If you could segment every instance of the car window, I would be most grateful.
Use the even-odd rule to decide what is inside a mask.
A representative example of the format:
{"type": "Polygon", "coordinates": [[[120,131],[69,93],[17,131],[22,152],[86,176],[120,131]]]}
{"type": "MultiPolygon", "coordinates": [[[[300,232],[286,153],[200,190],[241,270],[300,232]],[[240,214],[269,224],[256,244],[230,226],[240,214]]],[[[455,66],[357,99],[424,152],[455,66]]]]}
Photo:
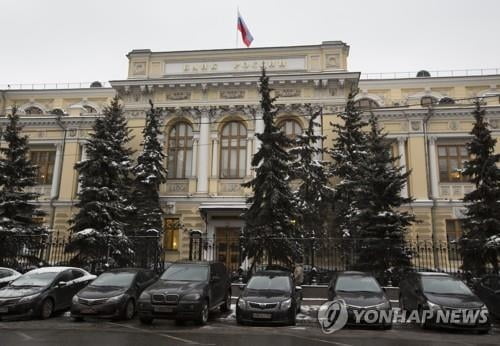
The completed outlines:
{"type": "Polygon", "coordinates": [[[424,276],[421,278],[423,291],[427,293],[444,294],[470,295],[472,295],[471,290],[461,281],[457,279],[451,277],[441,276],[424,276]]]}
{"type": "Polygon", "coordinates": [[[267,290],[285,292],[291,292],[291,287],[290,280],[288,276],[253,276],[249,281],[247,285],[247,289],[252,290],[267,290]]]}
{"type": "Polygon", "coordinates": [[[137,273],[129,272],[106,272],[102,274],[91,283],[91,286],[96,287],[130,287],[137,273]]]}
{"type": "Polygon", "coordinates": [[[137,282],[137,283],[142,284],[149,280],[148,276],[148,272],[143,271],[139,271],[136,278],[137,282]]]}
{"type": "Polygon", "coordinates": [[[72,272],[73,280],[84,276],[85,274],[85,273],[79,270],[74,269],[73,271],[72,269],[72,272]]]}
{"type": "Polygon", "coordinates": [[[0,269],[0,279],[3,278],[8,277],[12,275],[12,272],[8,270],[4,269],[0,269]]]}
{"type": "Polygon", "coordinates": [[[160,279],[170,281],[204,281],[208,280],[208,275],[209,267],[205,265],[189,264],[172,264],[162,275],[160,279]]]}
{"type": "Polygon", "coordinates": [[[41,287],[46,286],[52,283],[59,273],[57,272],[42,272],[32,273],[28,272],[17,279],[10,284],[15,287],[20,286],[30,286],[41,287]]]}
{"type": "Polygon", "coordinates": [[[69,281],[73,280],[74,277],[73,276],[72,270],[65,270],[61,275],[58,280],[59,281],[69,282],[69,281]]]}
{"type": "Polygon", "coordinates": [[[359,276],[361,275],[354,276],[340,275],[336,283],[335,291],[352,292],[369,292],[378,293],[382,292],[382,291],[378,283],[373,277],[367,276],[359,276]]]}

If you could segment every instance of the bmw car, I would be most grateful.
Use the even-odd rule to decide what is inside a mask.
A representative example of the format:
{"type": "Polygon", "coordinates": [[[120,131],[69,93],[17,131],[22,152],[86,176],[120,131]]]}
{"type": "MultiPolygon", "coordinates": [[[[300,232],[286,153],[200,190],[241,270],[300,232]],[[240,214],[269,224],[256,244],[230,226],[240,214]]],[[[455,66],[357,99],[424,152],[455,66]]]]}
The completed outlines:
{"type": "Polygon", "coordinates": [[[237,302],[236,318],[238,324],[253,323],[275,323],[295,325],[296,321],[296,315],[300,311],[301,301],[301,288],[294,285],[292,277],[288,271],[266,271],[258,272],[252,276],[248,283],[244,288],[242,293],[237,302]]]}
{"type": "Polygon", "coordinates": [[[18,277],[22,275],[18,272],[12,269],[8,268],[0,267],[0,288],[1,288],[7,285],[11,282],[18,278],[18,277]]]}
{"type": "Polygon", "coordinates": [[[22,317],[30,317],[34,316],[43,319],[49,318],[56,311],[62,311],[67,310],[70,306],[73,295],[97,277],[81,269],[69,267],[46,267],[29,271],[12,282],[7,286],[0,290],[0,319],[6,319],[22,317]]]}
{"type": "Polygon", "coordinates": [[[144,269],[127,268],[125,269],[116,269],[103,273],[95,280],[75,295],[72,300],[71,313],[72,318],[76,321],[81,321],[86,316],[117,318],[127,320],[132,319],[135,314],[137,300],[144,289],[155,282],[157,277],[153,271],[144,269]]]}
{"type": "Polygon", "coordinates": [[[361,324],[380,327],[386,329],[392,328],[392,319],[389,318],[391,311],[391,307],[390,302],[385,293],[375,278],[371,275],[363,272],[349,271],[335,274],[330,283],[328,289],[328,298],[330,301],[342,299],[345,302],[348,314],[348,325],[361,324]],[[356,321],[356,313],[359,317],[369,312],[371,314],[376,313],[377,319],[370,323],[363,319],[356,321]]]}

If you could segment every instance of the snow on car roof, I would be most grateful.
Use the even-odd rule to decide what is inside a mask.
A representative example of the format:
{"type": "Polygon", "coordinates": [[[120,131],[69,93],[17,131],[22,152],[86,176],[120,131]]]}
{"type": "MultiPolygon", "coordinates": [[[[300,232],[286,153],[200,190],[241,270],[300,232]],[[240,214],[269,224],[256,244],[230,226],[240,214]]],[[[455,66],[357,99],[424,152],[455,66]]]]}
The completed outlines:
{"type": "Polygon", "coordinates": [[[55,266],[53,267],[46,267],[34,269],[28,272],[29,273],[41,273],[56,272],[60,272],[65,270],[72,269],[83,270],[79,268],[69,267],[59,266],[55,266]]]}

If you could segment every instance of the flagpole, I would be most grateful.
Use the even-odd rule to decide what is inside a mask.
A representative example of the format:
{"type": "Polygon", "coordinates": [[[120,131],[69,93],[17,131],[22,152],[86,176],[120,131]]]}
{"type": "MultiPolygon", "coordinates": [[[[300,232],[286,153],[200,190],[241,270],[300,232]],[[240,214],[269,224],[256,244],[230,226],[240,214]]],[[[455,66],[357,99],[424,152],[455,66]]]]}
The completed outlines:
{"type": "Polygon", "coordinates": [[[235,47],[238,48],[238,25],[239,15],[238,17],[239,11],[239,6],[237,6],[237,23],[236,30],[235,43],[235,47]]]}

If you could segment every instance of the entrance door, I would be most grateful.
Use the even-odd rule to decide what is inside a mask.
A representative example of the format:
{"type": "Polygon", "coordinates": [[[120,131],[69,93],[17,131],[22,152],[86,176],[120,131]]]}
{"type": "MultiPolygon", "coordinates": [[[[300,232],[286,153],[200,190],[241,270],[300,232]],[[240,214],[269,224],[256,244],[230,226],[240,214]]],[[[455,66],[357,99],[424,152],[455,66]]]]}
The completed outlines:
{"type": "Polygon", "coordinates": [[[239,264],[239,242],[240,228],[233,228],[225,227],[223,228],[216,228],[216,260],[225,264],[229,272],[230,271],[237,271],[239,264]]]}

